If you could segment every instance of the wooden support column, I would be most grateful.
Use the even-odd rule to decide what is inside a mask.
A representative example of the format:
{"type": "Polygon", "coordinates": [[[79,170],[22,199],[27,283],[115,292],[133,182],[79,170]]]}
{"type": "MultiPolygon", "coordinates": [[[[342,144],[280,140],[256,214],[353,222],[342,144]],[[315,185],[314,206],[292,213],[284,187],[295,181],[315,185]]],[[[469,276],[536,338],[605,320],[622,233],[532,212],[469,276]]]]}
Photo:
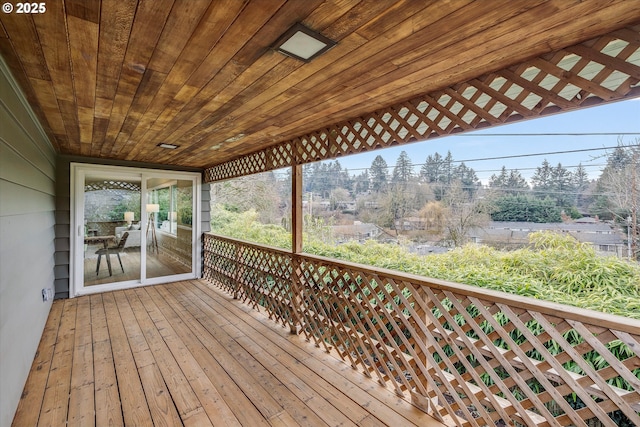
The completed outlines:
{"type": "Polygon", "coordinates": [[[298,334],[302,328],[303,294],[303,283],[301,280],[301,273],[298,254],[302,252],[303,244],[303,217],[302,200],[303,196],[302,173],[302,165],[294,164],[292,167],[292,197],[291,223],[292,245],[292,268],[290,298],[294,315],[295,323],[291,323],[290,328],[291,334],[298,334]]]}
{"type": "Polygon", "coordinates": [[[302,252],[303,219],[302,200],[303,193],[302,180],[302,165],[296,164],[292,166],[292,204],[291,221],[292,243],[292,252],[295,254],[302,252]]]}

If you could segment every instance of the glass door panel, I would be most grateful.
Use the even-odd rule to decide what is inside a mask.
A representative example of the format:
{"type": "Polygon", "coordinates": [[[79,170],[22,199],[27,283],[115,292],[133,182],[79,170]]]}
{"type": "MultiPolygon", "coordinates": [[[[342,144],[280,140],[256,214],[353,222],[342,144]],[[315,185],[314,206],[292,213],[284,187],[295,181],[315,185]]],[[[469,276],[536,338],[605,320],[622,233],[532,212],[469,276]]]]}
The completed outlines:
{"type": "Polygon", "coordinates": [[[146,208],[148,215],[146,263],[146,278],[154,278],[189,273],[193,272],[193,254],[194,234],[192,220],[192,215],[194,207],[194,189],[193,180],[171,179],[153,177],[146,180],[147,193],[146,208]]]}
{"type": "Polygon", "coordinates": [[[141,278],[141,254],[140,250],[141,240],[141,178],[133,176],[94,173],[88,172],[84,175],[83,210],[84,235],[83,260],[83,287],[89,287],[107,283],[130,282],[139,282],[141,278]]]}

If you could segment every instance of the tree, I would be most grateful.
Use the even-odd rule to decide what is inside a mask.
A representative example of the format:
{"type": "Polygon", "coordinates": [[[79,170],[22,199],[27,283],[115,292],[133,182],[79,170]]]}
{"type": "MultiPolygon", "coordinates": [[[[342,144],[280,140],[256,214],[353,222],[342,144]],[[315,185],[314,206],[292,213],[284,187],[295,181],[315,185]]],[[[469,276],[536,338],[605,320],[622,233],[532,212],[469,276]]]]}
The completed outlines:
{"type": "Polygon", "coordinates": [[[488,207],[484,201],[474,197],[470,197],[468,193],[463,190],[462,185],[460,181],[455,181],[443,201],[446,208],[445,227],[447,233],[447,237],[454,247],[462,246],[468,239],[468,233],[472,228],[482,226],[489,221],[488,207]]]}
{"type": "Polygon", "coordinates": [[[419,177],[421,181],[431,184],[435,196],[437,200],[442,200],[447,190],[447,188],[454,178],[455,172],[453,165],[453,159],[450,150],[444,158],[437,152],[433,155],[427,156],[425,162],[421,168],[419,177]]]}
{"type": "Polygon", "coordinates": [[[492,175],[489,181],[489,185],[491,189],[499,190],[501,195],[513,195],[522,194],[530,190],[529,186],[521,174],[516,168],[509,171],[503,166],[499,175],[492,175]]]}
{"type": "Polygon", "coordinates": [[[396,161],[396,164],[393,170],[392,179],[392,184],[406,184],[412,180],[413,174],[413,166],[411,161],[406,151],[402,151],[396,161]]]}
{"type": "Polygon", "coordinates": [[[446,217],[445,212],[445,208],[442,202],[434,201],[429,201],[422,207],[418,213],[418,216],[425,225],[425,231],[437,234],[441,233],[445,225],[445,221],[446,217]]]}
{"type": "Polygon", "coordinates": [[[501,170],[499,175],[493,174],[492,175],[489,180],[489,187],[493,189],[499,189],[503,190],[508,188],[508,175],[507,171],[506,166],[502,166],[501,170]]]}
{"type": "Polygon", "coordinates": [[[550,197],[555,200],[557,206],[568,211],[576,211],[575,206],[575,190],[573,174],[559,163],[553,168],[546,159],[545,159],[532,178],[533,190],[535,195],[541,198],[550,197]]]}
{"type": "Polygon", "coordinates": [[[507,187],[511,194],[521,194],[530,190],[530,188],[528,184],[524,178],[518,170],[514,169],[510,171],[509,176],[507,182],[507,187]]]}
{"type": "Polygon", "coordinates": [[[553,186],[552,181],[553,183],[553,172],[552,167],[545,158],[541,166],[537,168],[535,173],[531,180],[533,189],[536,194],[541,197],[547,197],[553,186]]]}
{"type": "Polygon", "coordinates": [[[377,192],[386,191],[389,179],[388,178],[388,166],[385,160],[378,154],[373,161],[370,168],[369,173],[371,181],[371,187],[373,191],[377,192]]]}
{"type": "Polygon", "coordinates": [[[369,192],[370,186],[370,178],[368,170],[365,169],[361,174],[354,176],[354,183],[355,181],[354,188],[355,194],[360,194],[369,192]]]}
{"type": "Polygon", "coordinates": [[[431,155],[427,156],[425,162],[421,168],[420,173],[420,178],[422,182],[430,183],[439,182],[441,176],[442,176],[444,168],[444,160],[440,154],[436,152],[433,156],[431,155]]]}
{"type": "Polygon", "coordinates": [[[591,202],[591,197],[587,193],[589,189],[590,183],[586,169],[582,165],[582,163],[580,163],[572,175],[572,183],[573,191],[575,195],[573,202],[575,206],[584,210],[588,207],[591,202]]]}
{"type": "Polygon", "coordinates": [[[514,195],[506,194],[494,201],[494,209],[491,214],[492,220],[497,221],[524,222],[533,222],[537,223],[554,222],[561,222],[561,217],[560,210],[556,205],[555,201],[549,198],[543,199],[533,197],[525,195],[514,195]]]}
{"type": "Polygon", "coordinates": [[[231,212],[244,212],[254,209],[259,215],[259,219],[265,223],[279,223],[282,215],[280,211],[280,195],[278,189],[282,183],[277,180],[274,172],[267,172],[258,174],[249,175],[218,183],[211,186],[212,205],[215,204],[231,212]]]}
{"type": "Polygon", "coordinates": [[[331,191],[329,199],[330,205],[333,210],[337,209],[341,202],[347,201],[351,200],[349,191],[343,188],[336,188],[331,191]]]}
{"type": "Polygon", "coordinates": [[[572,199],[572,193],[574,189],[572,185],[573,178],[571,172],[567,169],[563,167],[560,162],[556,167],[551,169],[551,190],[558,206],[564,208],[568,208],[573,206],[572,199]]]}
{"type": "Polygon", "coordinates": [[[413,209],[415,193],[411,193],[409,185],[413,177],[413,166],[411,161],[406,152],[402,151],[399,156],[394,167],[391,182],[391,191],[387,200],[387,208],[392,222],[391,227],[396,230],[397,235],[403,228],[403,221],[413,209]]]}
{"type": "Polygon", "coordinates": [[[634,258],[638,258],[639,223],[640,211],[640,139],[636,139],[636,145],[620,145],[607,157],[607,163],[599,179],[599,187],[605,195],[606,207],[616,221],[628,227],[629,243],[634,258]]]}
{"type": "Polygon", "coordinates": [[[454,175],[456,179],[460,181],[464,190],[472,196],[480,185],[481,185],[474,170],[474,169],[467,167],[463,161],[461,164],[454,169],[454,175]]]}

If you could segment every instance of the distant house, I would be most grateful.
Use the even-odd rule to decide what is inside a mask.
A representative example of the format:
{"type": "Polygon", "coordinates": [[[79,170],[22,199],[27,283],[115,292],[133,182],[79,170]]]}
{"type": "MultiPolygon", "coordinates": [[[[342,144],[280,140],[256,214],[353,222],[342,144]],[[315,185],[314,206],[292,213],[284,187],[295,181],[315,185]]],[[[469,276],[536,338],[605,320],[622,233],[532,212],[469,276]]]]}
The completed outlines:
{"type": "Polygon", "coordinates": [[[395,223],[396,229],[402,229],[403,231],[422,230],[426,229],[426,223],[425,219],[418,217],[406,217],[400,220],[396,220],[395,223]]]}
{"type": "Polygon", "coordinates": [[[354,240],[362,241],[376,238],[383,232],[380,228],[374,224],[370,223],[364,223],[356,221],[350,225],[341,225],[333,226],[332,229],[333,235],[336,240],[341,243],[354,240]]]}
{"type": "Polygon", "coordinates": [[[609,225],[592,218],[583,218],[570,223],[544,223],[491,221],[487,226],[473,228],[470,232],[470,237],[473,242],[499,246],[518,247],[527,245],[529,241],[528,233],[539,231],[552,231],[569,234],[581,242],[592,244],[595,250],[601,253],[611,255],[624,256],[624,239],[618,232],[609,225]]]}
{"type": "Polygon", "coordinates": [[[336,209],[345,212],[355,212],[356,210],[356,201],[348,200],[343,200],[341,201],[337,201],[336,204],[336,209]]]}

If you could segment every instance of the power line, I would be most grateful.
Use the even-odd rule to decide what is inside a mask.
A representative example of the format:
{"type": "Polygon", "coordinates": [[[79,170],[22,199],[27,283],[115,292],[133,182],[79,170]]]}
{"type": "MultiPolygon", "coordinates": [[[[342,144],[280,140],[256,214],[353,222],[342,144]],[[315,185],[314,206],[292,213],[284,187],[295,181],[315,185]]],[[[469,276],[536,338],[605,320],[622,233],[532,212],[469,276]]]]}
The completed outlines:
{"type": "MultiPolygon", "coordinates": [[[[555,151],[549,152],[520,154],[516,155],[502,156],[480,158],[461,160],[452,160],[452,163],[466,163],[480,161],[497,160],[513,158],[519,158],[551,155],[575,153],[583,152],[600,151],[618,148],[621,146],[617,145],[615,146],[609,146],[598,148],[591,148],[571,150],[555,151]]],[[[362,171],[371,169],[371,167],[359,168],[348,168],[344,168],[350,172],[355,171],[362,171]]],[[[427,163],[412,163],[412,168],[424,166],[427,163]]],[[[627,145],[624,147],[640,147],[640,144],[634,144],[632,145],[627,145]]],[[[398,165],[388,165],[385,169],[391,169],[396,167],[398,165]]],[[[516,135],[545,135],[543,134],[513,134],[516,135]]],[[[569,134],[554,134],[556,135],[567,135],[569,134]]],[[[336,160],[331,160],[326,162],[329,163],[336,160]]],[[[619,135],[617,132],[612,135],[619,135]]],[[[309,166],[316,163],[310,163],[309,166]]],[[[501,135],[508,135],[506,134],[498,134],[501,135]]],[[[555,135],[553,134],[547,134],[550,135],[555,135]]]]}
{"type": "Polygon", "coordinates": [[[533,153],[516,155],[502,156],[491,157],[472,159],[463,160],[455,161],[462,163],[466,162],[466,163],[478,161],[496,160],[514,158],[531,157],[547,155],[565,154],[582,152],[595,151],[600,151],[606,149],[617,148],[615,147],[606,147],[602,148],[597,148],[583,149],[571,150],[559,151],[543,153],[533,153]]]}

